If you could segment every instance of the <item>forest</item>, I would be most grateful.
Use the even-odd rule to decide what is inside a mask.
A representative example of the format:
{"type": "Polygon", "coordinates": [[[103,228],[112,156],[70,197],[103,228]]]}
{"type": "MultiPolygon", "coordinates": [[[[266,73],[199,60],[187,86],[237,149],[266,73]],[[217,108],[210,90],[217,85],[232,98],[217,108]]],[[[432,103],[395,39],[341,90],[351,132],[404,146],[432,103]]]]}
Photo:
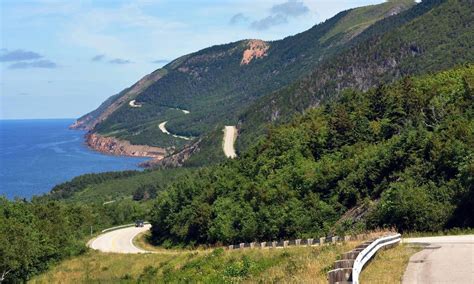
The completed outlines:
{"type": "MultiPolygon", "coordinates": [[[[62,260],[79,255],[87,250],[85,242],[103,229],[143,219],[152,222],[152,242],[163,247],[190,247],[311,237],[355,232],[379,228],[394,228],[400,232],[429,232],[455,228],[473,228],[474,221],[474,59],[472,2],[461,0],[427,0],[415,5],[404,0],[400,14],[382,19],[397,1],[389,1],[385,5],[345,11],[303,33],[270,43],[269,54],[245,66],[240,66],[242,52],[247,46],[245,41],[212,47],[178,59],[167,65],[170,73],[135,97],[143,108],[130,108],[126,103],[92,130],[104,135],[112,135],[135,143],[180,148],[187,143],[162,133],[158,126],[160,122],[170,119],[167,127],[172,133],[194,136],[201,141],[199,152],[186,161],[183,168],[165,168],[84,175],[54,187],[49,194],[28,200],[0,198],[0,282],[24,282],[62,260]],[[239,128],[238,159],[227,160],[222,153],[222,126],[231,122],[239,128]],[[359,34],[352,27],[362,25],[368,12],[372,25],[359,34]],[[364,212],[359,219],[345,218],[352,209],[360,209],[364,212]],[[174,108],[188,109],[191,113],[186,114],[174,108]]],[[[90,119],[99,116],[121,93],[94,111],[90,119]]]]}
{"type": "Polygon", "coordinates": [[[266,136],[237,159],[202,168],[158,169],[139,172],[106,173],[82,176],[55,187],[50,194],[34,198],[30,201],[0,199],[0,271],[7,282],[26,280],[61,260],[83,253],[86,249],[85,241],[102,229],[143,219],[151,220],[153,241],[163,247],[237,243],[242,241],[269,240],[347,233],[382,227],[394,227],[401,232],[426,231],[473,227],[474,185],[474,65],[466,65],[443,72],[416,77],[407,77],[393,84],[381,85],[366,92],[347,90],[337,99],[296,117],[289,123],[271,128],[266,136]],[[361,220],[343,219],[344,213],[358,207],[366,209],[361,220]]]}
{"type": "Polygon", "coordinates": [[[407,77],[397,83],[379,86],[367,92],[347,91],[339,98],[294,119],[291,123],[272,128],[267,136],[237,159],[220,165],[201,169],[180,179],[159,194],[151,213],[152,232],[154,241],[165,246],[225,243],[315,236],[330,233],[341,216],[350,209],[364,204],[369,206],[364,220],[354,224],[343,224],[345,230],[359,228],[394,227],[400,231],[434,231],[455,227],[472,227],[474,160],[474,66],[468,65],[456,69],[420,77],[407,77]]]}

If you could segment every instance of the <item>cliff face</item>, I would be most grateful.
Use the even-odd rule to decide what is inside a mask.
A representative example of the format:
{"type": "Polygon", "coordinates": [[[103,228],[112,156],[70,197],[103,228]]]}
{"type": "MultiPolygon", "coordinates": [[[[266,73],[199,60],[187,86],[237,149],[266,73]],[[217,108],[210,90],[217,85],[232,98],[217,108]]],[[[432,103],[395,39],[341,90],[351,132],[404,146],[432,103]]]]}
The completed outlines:
{"type": "Polygon", "coordinates": [[[200,151],[199,147],[201,140],[200,138],[199,140],[190,145],[186,147],[182,150],[176,153],[161,159],[154,159],[141,163],[140,166],[148,168],[149,167],[179,167],[183,166],[186,161],[194,154],[200,151]]]}
{"type": "Polygon", "coordinates": [[[141,157],[148,157],[152,158],[154,162],[158,161],[164,158],[167,154],[166,150],[162,148],[149,146],[145,145],[134,145],[130,144],[130,142],[112,137],[105,137],[95,133],[91,133],[86,136],[86,142],[89,147],[99,152],[107,154],[126,156],[141,157]]]}

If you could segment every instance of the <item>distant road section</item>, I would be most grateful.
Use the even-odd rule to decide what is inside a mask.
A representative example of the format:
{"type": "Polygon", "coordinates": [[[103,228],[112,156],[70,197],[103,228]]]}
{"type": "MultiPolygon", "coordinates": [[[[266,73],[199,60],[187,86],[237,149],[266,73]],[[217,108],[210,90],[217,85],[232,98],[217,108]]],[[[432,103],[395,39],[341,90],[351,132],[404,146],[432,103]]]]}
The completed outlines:
{"type": "Polygon", "coordinates": [[[419,243],[425,246],[423,250],[415,254],[411,257],[408,265],[403,277],[402,282],[407,284],[426,283],[474,283],[474,235],[465,235],[461,236],[446,236],[403,239],[403,243],[419,243]]]}
{"type": "Polygon", "coordinates": [[[108,232],[103,234],[99,236],[93,240],[87,245],[93,249],[98,250],[103,252],[120,253],[129,253],[133,254],[142,253],[147,253],[148,251],[138,248],[133,244],[133,239],[139,234],[150,229],[151,225],[148,224],[143,227],[129,227],[108,232]]]}
{"type": "Polygon", "coordinates": [[[137,101],[133,100],[129,102],[130,107],[137,108],[141,107],[143,105],[139,104],[136,104],[136,102],[137,101]]]}
{"type": "Polygon", "coordinates": [[[192,139],[191,137],[187,137],[173,134],[169,132],[166,128],[166,126],[165,126],[168,121],[164,121],[166,122],[163,122],[159,124],[159,128],[162,132],[166,134],[171,135],[176,138],[178,138],[186,140],[190,140],[192,139]]]}
{"type": "Polygon", "coordinates": [[[224,130],[224,134],[223,149],[225,156],[229,158],[233,158],[237,157],[234,146],[235,141],[237,137],[237,130],[235,126],[225,126],[224,130]]]}

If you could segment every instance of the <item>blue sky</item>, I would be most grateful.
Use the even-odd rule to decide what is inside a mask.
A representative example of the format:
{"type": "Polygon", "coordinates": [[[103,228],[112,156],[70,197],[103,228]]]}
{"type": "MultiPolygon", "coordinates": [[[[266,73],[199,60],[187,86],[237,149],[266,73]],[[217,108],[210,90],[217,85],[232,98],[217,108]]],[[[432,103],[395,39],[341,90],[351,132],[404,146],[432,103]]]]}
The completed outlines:
{"type": "Polygon", "coordinates": [[[185,54],[213,45],[251,38],[274,40],[303,31],[345,9],[384,2],[380,0],[204,0],[108,1],[2,0],[0,4],[0,119],[49,118],[75,118],[92,110],[108,97],[131,85],[145,75],[162,66],[169,61],[185,54]]]}

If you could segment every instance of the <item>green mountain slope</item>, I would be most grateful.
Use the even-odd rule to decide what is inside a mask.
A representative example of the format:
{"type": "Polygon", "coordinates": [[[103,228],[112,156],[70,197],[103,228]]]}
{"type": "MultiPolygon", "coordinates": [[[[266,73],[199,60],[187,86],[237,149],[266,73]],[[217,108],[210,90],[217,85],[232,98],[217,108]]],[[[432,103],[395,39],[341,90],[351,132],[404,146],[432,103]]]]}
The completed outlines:
{"type": "Polygon", "coordinates": [[[409,77],[389,86],[380,86],[365,92],[347,90],[338,98],[295,119],[290,123],[271,130],[264,140],[252,147],[239,158],[219,166],[204,169],[181,179],[159,195],[152,213],[153,237],[157,243],[237,243],[243,241],[274,240],[323,235],[333,229],[340,217],[350,209],[364,204],[368,211],[359,223],[344,222],[339,229],[347,230],[352,227],[367,228],[382,226],[395,227],[401,231],[434,231],[457,226],[474,226],[474,221],[469,211],[473,203],[474,149],[474,66],[470,65],[432,75],[413,78],[409,77]]]}
{"type": "Polygon", "coordinates": [[[407,75],[413,75],[442,70],[463,63],[474,62],[474,7],[470,1],[455,0],[441,1],[425,1],[398,15],[379,21],[350,42],[339,52],[327,58],[316,67],[310,76],[287,87],[264,97],[250,107],[240,118],[241,124],[241,136],[238,141],[241,150],[250,145],[256,138],[263,133],[267,124],[287,121],[296,113],[300,113],[325,101],[333,98],[343,90],[347,88],[355,88],[361,90],[365,90],[380,83],[390,82],[407,75]]]}
{"type": "Polygon", "coordinates": [[[167,65],[160,71],[160,76],[147,81],[148,85],[130,95],[128,91],[112,99],[99,109],[84,118],[90,118],[87,124],[93,131],[106,136],[112,136],[130,141],[134,144],[145,144],[155,146],[182,146],[188,142],[163,133],[158,126],[167,120],[166,129],[173,134],[190,137],[197,137],[213,131],[220,131],[220,127],[225,124],[236,124],[240,113],[257,98],[286,86],[310,72],[325,58],[333,54],[368,27],[379,20],[407,9],[413,5],[414,1],[400,0],[351,10],[340,13],[331,19],[303,33],[273,42],[265,42],[257,40],[248,40],[212,47],[181,57],[167,65]],[[140,107],[132,107],[128,104],[133,98],[140,107]],[[186,114],[179,109],[191,112],[186,114]]]}

